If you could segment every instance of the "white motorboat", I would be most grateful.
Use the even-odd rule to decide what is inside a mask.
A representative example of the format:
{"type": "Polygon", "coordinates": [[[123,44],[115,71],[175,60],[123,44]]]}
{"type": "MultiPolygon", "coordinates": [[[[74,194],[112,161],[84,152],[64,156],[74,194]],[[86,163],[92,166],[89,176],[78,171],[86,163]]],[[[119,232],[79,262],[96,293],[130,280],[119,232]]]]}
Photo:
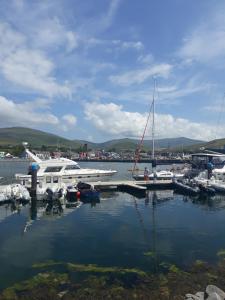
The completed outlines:
{"type": "MultiPolygon", "coordinates": [[[[38,164],[37,178],[38,182],[42,180],[45,176],[46,182],[47,185],[53,176],[53,183],[58,183],[59,177],[60,177],[62,181],[66,184],[74,184],[78,181],[95,181],[106,178],[118,172],[114,170],[88,169],[80,167],[77,162],[66,158],[58,158],[54,159],[42,160],[35,155],[27,149],[25,149],[26,152],[31,159],[38,164]]],[[[29,169],[27,174],[16,174],[16,179],[20,181],[21,184],[29,188],[31,187],[31,174],[29,169]]]]}
{"type": "MultiPolygon", "coordinates": [[[[152,173],[148,175],[149,180],[155,180],[153,179],[159,180],[176,179],[180,179],[184,177],[184,174],[171,172],[172,171],[160,170],[162,171],[157,171],[152,173]]],[[[144,174],[136,174],[138,175],[133,175],[133,178],[136,180],[144,180],[145,178],[144,174]]]]}
{"type": "Polygon", "coordinates": [[[38,179],[36,190],[36,196],[37,200],[46,200],[48,197],[48,191],[51,191],[53,199],[59,198],[60,197],[59,194],[60,193],[62,198],[64,198],[66,193],[67,187],[68,184],[64,183],[62,179],[62,176],[58,176],[47,174],[49,175],[42,175],[44,176],[38,179]]]}
{"type": "Polygon", "coordinates": [[[199,173],[199,175],[194,178],[195,182],[202,185],[211,187],[215,189],[216,191],[221,192],[225,192],[225,166],[221,168],[216,168],[212,170],[210,179],[207,172],[209,171],[205,170],[199,173]]]}
{"type": "Polygon", "coordinates": [[[216,180],[214,181],[210,181],[210,186],[216,190],[216,191],[220,192],[225,193],[225,182],[223,181],[216,180]]]}
{"type": "Polygon", "coordinates": [[[1,185],[0,188],[0,202],[3,202],[11,200],[24,200],[29,201],[30,199],[30,195],[27,189],[23,185],[19,184],[9,184],[7,185],[1,185]]]}

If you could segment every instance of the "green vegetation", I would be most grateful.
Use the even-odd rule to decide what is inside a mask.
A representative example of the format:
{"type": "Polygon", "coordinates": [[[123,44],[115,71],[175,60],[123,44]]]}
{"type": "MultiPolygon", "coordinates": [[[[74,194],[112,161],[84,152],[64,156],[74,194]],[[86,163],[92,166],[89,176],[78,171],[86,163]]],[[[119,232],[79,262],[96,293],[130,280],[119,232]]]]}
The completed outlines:
{"type": "MultiPolygon", "coordinates": [[[[29,143],[31,147],[45,151],[52,151],[60,147],[60,151],[65,151],[69,149],[79,151],[84,151],[83,145],[87,143],[87,148],[95,150],[97,149],[114,150],[114,152],[126,151],[134,151],[139,143],[139,139],[131,139],[127,138],[108,141],[103,143],[96,143],[88,142],[84,140],[70,140],[56,135],[33,129],[21,127],[13,127],[9,128],[0,128],[0,146],[8,150],[13,148],[18,145],[20,145],[25,141],[29,143]]],[[[176,146],[178,151],[189,145],[193,145],[201,143],[199,141],[190,139],[181,137],[181,138],[160,139],[155,141],[155,145],[157,149],[172,149],[176,146]]],[[[143,147],[143,151],[149,151],[152,146],[152,140],[145,140],[143,147]]]]}
{"type": "Polygon", "coordinates": [[[9,128],[1,128],[0,131],[0,144],[3,145],[12,145],[10,146],[20,145],[25,141],[32,145],[32,147],[36,147],[40,148],[44,146],[52,146],[56,147],[60,145],[60,147],[65,147],[69,148],[70,147],[77,148],[81,146],[81,143],[77,143],[77,142],[66,139],[53,134],[48,133],[38,130],[28,128],[18,127],[13,127],[9,128]]]}
{"type": "Polygon", "coordinates": [[[101,267],[94,264],[85,265],[83,264],[77,264],[60,262],[48,261],[44,263],[38,263],[33,265],[33,268],[37,268],[44,269],[60,265],[64,266],[66,268],[71,271],[92,274],[92,273],[99,274],[117,274],[130,275],[128,274],[144,277],[148,275],[145,272],[138,269],[130,269],[114,267],[101,267]]]}
{"type": "Polygon", "coordinates": [[[211,266],[201,261],[196,261],[187,273],[179,269],[175,265],[171,265],[167,274],[148,274],[140,270],[114,267],[105,267],[94,265],[87,265],[57,262],[51,261],[36,264],[32,267],[42,271],[28,280],[16,284],[4,290],[0,295],[0,300],[38,300],[42,299],[85,300],[93,299],[97,300],[104,299],[127,299],[178,300],[184,299],[185,293],[190,293],[194,294],[199,291],[204,291],[208,284],[213,284],[223,289],[225,285],[225,261],[221,260],[216,266],[211,266]],[[61,272],[50,269],[65,267],[61,272]]]}
{"type": "MultiPolygon", "coordinates": [[[[122,152],[130,151],[134,152],[139,142],[139,139],[132,139],[128,138],[111,140],[103,143],[95,143],[82,140],[70,140],[56,135],[33,129],[20,127],[12,127],[10,128],[0,128],[0,150],[10,152],[15,155],[17,155],[19,147],[24,141],[28,142],[31,146],[33,148],[39,149],[43,151],[55,151],[58,147],[62,151],[66,151],[70,150],[78,152],[84,151],[84,144],[87,144],[88,150],[92,150],[103,149],[107,151],[119,152],[124,151],[122,152]]],[[[175,138],[159,139],[155,141],[155,146],[158,150],[174,152],[182,152],[180,151],[188,152],[199,151],[200,147],[206,148],[219,149],[223,149],[225,144],[225,139],[221,139],[205,142],[181,137],[179,138],[175,138]]],[[[142,151],[147,152],[151,150],[152,146],[152,140],[144,140],[142,151]]]]}
{"type": "Polygon", "coordinates": [[[156,255],[156,253],[152,251],[147,251],[149,252],[145,252],[144,255],[145,256],[149,257],[153,257],[153,259],[156,255]]]}
{"type": "Polygon", "coordinates": [[[217,252],[217,256],[222,257],[220,258],[225,258],[225,249],[222,249],[217,252]]]}

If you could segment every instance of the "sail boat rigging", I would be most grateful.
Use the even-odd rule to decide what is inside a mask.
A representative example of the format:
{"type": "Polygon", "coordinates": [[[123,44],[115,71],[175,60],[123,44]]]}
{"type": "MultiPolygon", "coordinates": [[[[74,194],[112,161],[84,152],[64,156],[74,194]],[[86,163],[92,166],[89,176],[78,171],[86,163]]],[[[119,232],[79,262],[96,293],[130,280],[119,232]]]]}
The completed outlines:
{"type": "Polygon", "coordinates": [[[136,170],[136,166],[140,158],[140,155],[141,149],[143,145],[145,135],[148,125],[152,110],[153,106],[153,102],[152,102],[147,118],[147,119],[144,130],[143,134],[137,148],[135,156],[135,161],[134,166],[132,171],[132,175],[134,175],[134,173],[136,170]]]}
{"type": "Polygon", "coordinates": [[[138,175],[134,174],[138,160],[139,160],[140,156],[141,147],[143,146],[144,138],[148,125],[151,114],[152,112],[152,173],[148,175],[148,179],[156,179],[160,180],[167,179],[176,179],[184,177],[184,174],[176,173],[170,171],[164,170],[157,171],[155,170],[157,163],[156,164],[155,153],[155,102],[156,84],[156,80],[154,77],[154,82],[153,97],[149,112],[144,130],[141,140],[139,144],[136,152],[137,152],[135,159],[134,167],[132,173],[134,179],[137,180],[144,180],[146,176],[146,175],[142,174],[138,174],[138,175]]]}

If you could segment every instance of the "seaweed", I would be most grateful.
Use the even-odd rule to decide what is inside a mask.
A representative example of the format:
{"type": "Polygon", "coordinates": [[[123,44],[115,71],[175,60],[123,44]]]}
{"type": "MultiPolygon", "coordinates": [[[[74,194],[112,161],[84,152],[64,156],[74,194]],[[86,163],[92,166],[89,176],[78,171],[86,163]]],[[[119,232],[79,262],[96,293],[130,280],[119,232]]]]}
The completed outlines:
{"type": "Polygon", "coordinates": [[[190,293],[194,294],[199,291],[204,291],[208,284],[214,284],[223,289],[225,286],[225,260],[219,261],[217,265],[211,266],[205,262],[198,260],[193,264],[189,270],[180,270],[177,266],[164,263],[168,268],[168,273],[158,274],[147,273],[138,269],[100,266],[92,264],[79,264],[49,261],[35,264],[32,266],[42,272],[29,279],[4,290],[0,296],[0,300],[37,300],[41,299],[84,300],[121,299],[136,299],[179,300],[184,299],[185,294],[190,293]],[[58,273],[54,271],[45,270],[59,265],[64,267],[65,273],[58,273]],[[81,280],[72,275],[83,274],[81,280]]]}

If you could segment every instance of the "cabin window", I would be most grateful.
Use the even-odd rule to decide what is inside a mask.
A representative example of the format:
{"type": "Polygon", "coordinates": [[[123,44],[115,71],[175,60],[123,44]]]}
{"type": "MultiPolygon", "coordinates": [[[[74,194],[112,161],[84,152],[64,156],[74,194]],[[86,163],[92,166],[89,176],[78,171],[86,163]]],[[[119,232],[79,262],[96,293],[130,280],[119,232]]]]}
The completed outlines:
{"type": "Polygon", "coordinates": [[[47,177],[46,178],[46,183],[51,183],[51,177],[49,176],[47,177]]]}
{"type": "Polygon", "coordinates": [[[53,183],[58,183],[58,177],[54,176],[53,179],[53,183]]]}
{"type": "Polygon", "coordinates": [[[47,167],[44,172],[49,173],[54,172],[52,173],[56,172],[60,172],[62,169],[62,167],[60,166],[50,166],[52,167],[47,167]]]}
{"type": "Polygon", "coordinates": [[[65,169],[65,170],[69,170],[80,169],[79,165],[67,165],[65,169]]]}

